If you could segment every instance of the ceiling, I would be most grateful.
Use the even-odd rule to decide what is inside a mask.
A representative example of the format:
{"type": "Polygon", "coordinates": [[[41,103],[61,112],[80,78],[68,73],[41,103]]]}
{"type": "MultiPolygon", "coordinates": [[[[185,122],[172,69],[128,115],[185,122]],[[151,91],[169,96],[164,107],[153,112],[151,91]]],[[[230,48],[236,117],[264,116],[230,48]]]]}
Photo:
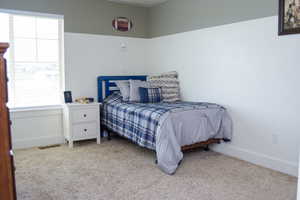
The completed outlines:
{"type": "Polygon", "coordinates": [[[108,1],[120,3],[129,4],[139,5],[143,6],[148,7],[154,6],[167,1],[168,0],[108,0],[108,1]]]}

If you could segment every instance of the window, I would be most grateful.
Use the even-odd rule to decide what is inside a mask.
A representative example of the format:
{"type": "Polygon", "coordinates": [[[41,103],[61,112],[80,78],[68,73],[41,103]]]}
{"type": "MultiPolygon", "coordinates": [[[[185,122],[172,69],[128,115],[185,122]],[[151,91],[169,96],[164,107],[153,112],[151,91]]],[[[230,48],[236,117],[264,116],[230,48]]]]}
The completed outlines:
{"type": "Polygon", "coordinates": [[[41,106],[52,105],[57,105],[61,103],[62,73],[62,67],[63,63],[62,52],[63,18],[59,16],[43,16],[39,14],[35,15],[26,13],[27,14],[6,13],[0,11],[0,22],[1,26],[0,37],[0,42],[10,42],[10,47],[6,55],[7,61],[7,68],[9,80],[8,86],[9,88],[9,101],[8,106],[12,108],[41,106]]]}

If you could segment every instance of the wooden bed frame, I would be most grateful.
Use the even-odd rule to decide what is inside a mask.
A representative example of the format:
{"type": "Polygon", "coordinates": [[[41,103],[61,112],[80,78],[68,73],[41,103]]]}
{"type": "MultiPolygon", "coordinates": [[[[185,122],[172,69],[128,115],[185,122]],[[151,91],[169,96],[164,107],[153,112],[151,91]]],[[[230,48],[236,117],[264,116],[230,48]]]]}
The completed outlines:
{"type": "MultiPolygon", "coordinates": [[[[98,101],[99,103],[103,102],[104,98],[108,96],[114,92],[119,91],[114,81],[125,80],[130,80],[128,79],[145,81],[147,80],[147,76],[143,75],[139,76],[100,76],[97,78],[98,94],[98,101]]],[[[209,145],[214,144],[220,144],[222,139],[209,139],[209,140],[201,142],[196,143],[191,145],[182,146],[182,151],[184,152],[204,147],[204,150],[208,151],[209,149],[209,145]]],[[[101,126],[101,130],[107,130],[108,136],[108,140],[110,140],[111,139],[110,132],[108,128],[102,125],[101,126]]],[[[102,132],[101,133],[101,137],[103,137],[102,132]]]]}
{"type": "Polygon", "coordinates": [[[196,143],[191,145],[182,146],[181,149],[184,152],[200,148],[204,147],[204,150],[208,151],[209,149],[209,145],[214,144],[220,144],[222,139],[209,139],[209,140],[201,142],[196,143]]]}

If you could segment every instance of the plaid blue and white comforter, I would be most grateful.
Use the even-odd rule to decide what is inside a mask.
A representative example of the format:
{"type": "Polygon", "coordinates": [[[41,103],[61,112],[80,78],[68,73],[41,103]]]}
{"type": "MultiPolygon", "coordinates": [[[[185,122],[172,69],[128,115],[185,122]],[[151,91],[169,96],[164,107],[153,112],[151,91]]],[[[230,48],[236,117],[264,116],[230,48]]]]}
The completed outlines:
{"type": "MultiPolygon", "coordinates": [[[[149,104],[137,103],[123,102],[120,94],[116,93],[110,96],[103,102],[101,119],[101,123],[111,130],[117,133],[122,136],[127,138],[141,146],[157,151],[157,155],[158,153],[157,144],[163,144],[157,140],[157,131],[161,126],[164,122],[169,114],[179,112],[191,110],[198,110],[203,109],[214,108],[222,110],[226,110],[223,107],[216,104],[208,103],[178,102],[180,103],[161,103],[149,104]]],[[[168,173],[172,173],[175,171],[173,170],[163,170],[168,173]]],[[[158,155],[158,159],[163,156],[158,155]]],[[[178,157],[177,162],[180,157],[176,156],[178,157]]]]}

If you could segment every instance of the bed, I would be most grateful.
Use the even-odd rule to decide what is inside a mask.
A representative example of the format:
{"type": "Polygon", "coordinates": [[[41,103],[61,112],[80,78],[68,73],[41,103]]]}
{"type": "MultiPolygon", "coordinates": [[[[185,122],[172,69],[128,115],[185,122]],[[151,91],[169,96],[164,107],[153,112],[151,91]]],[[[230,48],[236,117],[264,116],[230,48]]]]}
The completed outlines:
{"type": "Polygon", "coordinates": [[[167,174],[174,174],[183,157],[183,151],[194,149],[204,145],[208,149],[208,145],[221,142],[222,140],[226,142],[230,141],[232,136],[232,121],[227,111],[223,106],[212,103],[200,102],[187,102],[165,103],[146,104],[140,103],[123,102],[118,89],[114,81],[131,79],[136,80],[146,80],[148,76],[98,76],[98,102],[102,102],[101,115],[101,128],[111,131],[132,141],[140,146],[156,151],[157,163],[158,167],[167,174]]]}

